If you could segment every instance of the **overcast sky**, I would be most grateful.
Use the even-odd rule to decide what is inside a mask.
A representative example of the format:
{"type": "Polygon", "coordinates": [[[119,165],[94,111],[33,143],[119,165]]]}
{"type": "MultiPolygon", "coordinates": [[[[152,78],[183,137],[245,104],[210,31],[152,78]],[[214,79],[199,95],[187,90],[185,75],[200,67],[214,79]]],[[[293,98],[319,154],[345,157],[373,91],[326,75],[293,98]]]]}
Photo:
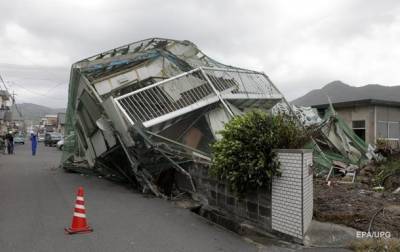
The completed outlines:
{"type": "Polygon", "coordinates": [[[0,1],[0,72],[11,89],[15,90],[17,102],[30,102],[55,107],[66,107],[69,71],[72,63],[92,55],[124,44],[151,37],[164,37],[192,41],[206,54],[223,63],[265,72],[290,101],[333,80],[341,80],[346,83],[357,86],[374,83],[385,85],[400,85],[400,0],[339,0],[323,1],[319,0],[301,1],[289,0],[259,1],[225,1],[155,0],[138,1],[130,0],[40,0],[0,1]]]}

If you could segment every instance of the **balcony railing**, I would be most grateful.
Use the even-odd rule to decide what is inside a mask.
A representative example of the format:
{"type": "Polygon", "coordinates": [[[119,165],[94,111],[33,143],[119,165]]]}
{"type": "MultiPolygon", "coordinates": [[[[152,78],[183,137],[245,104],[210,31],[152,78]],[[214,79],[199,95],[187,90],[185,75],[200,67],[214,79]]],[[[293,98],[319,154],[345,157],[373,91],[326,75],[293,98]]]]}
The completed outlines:
{"type": "Polygon", "coordinates": [[[255,99],[263,99],[274,98],[281,95],[273,87],[265,76],[261,73],[251,71],[209,68],[198,68],[182,74],[156,83],[116,98],[115,100],[122,111],[132,124],[139,121],[145,126],[148,127],[213,103],[217,102],[221,99],[232,99],[236,98],[255,99]]]}
{"type": "Polygon", "coordinates": [[[208,77],[217,90],[222,93],[226,90],[230,90],[232,94],[244,94],[249,96],[249,99],[252,94],[265,96],[272,97],[279,94],[277,90],[275,90],[265,75],[261,73],[252,71],[228,69],[203,68],[208,77]],[[226,87],[230,85],[235,89],[227,89],[226,87]]]}

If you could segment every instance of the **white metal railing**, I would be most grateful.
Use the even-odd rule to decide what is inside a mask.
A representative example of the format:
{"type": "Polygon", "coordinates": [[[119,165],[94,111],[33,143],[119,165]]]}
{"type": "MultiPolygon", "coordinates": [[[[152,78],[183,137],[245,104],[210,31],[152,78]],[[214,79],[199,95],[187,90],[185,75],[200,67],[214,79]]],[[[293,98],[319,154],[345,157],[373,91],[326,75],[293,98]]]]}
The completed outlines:
{"type": "Polygon", "coordinates": [[[253,94],[266,95],[271,97],[275,94],[279,94],[277,90],[275,90],[265,75],[261,73],[253,71],[239,70],[222,69],[212,68],[203,68],[210,80],[221,93],[229,83],[235,83],[236,87],[232,92],[238,94],[246,94],[248,95],[253,94]]]}
{"type": "Polygon", "coordinates": [[[264,74],[252,71],[223,69],[201,67],[190,71],[156,83],[116,98],[115,99],[119,107],[132,124],[136,121],[144,123],[153,120],[152,125],[170,118],[221,100],[224,94],[237,95],[250,95],[254,94],[268,98],[272,97],[276,94],[279,94],[273,87],[264,74]]]}

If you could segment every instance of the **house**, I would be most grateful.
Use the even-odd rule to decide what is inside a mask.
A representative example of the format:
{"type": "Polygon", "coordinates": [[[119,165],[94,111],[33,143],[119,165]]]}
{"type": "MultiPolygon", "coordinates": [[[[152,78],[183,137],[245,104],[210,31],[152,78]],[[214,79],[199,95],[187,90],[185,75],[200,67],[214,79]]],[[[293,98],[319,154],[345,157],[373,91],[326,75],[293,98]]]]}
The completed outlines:
{"type": "Polygon", "coordinates": [[[226,65],[218,62],[206,55],[191,42],[157,38],[150,38],[113,49],[82,60],[72,65],[69,87],[69,97],[65,128],[66,139],[63,156],[64,167],[68,167],[73,160],[85,159],[90,167],[96,167],[101,170],[106,169],[115,176],[122,176],[130,181],[135,181],[144,190],[150,190],[157,195],[163,194],[158,188],[168,194],[167,181],[176,180],[181,190],[194,192],[195,187],[188,170],[195,162],[209,162],[211,158],[210,144],[218,138],[218,133],[226,122],[231,118],[253,108],[268,110],[282,100],[283,96],[264,73],[226,65]]]}
{"type": "Polygon", "coordinates": [[[8,91],[4,90],[0,90],[0,135],[5,135],[7,132],[9,127],[12,120],[12,113],[11,109],[12,103],[12,98],[8,91]]]}
{"type": "Polygon", "coordinates": [[[52,115],[48,114],[50,115],[46,115],[40,119],[41,128],[45,131],[48,132],[52,132],[56,130],[57,130],[58,124],[58,116],[56,115],[52,115]]]}
{"type": "Polygon", "coordinates": [[[4,90],[0,90],[0,110],[4,111],[5,110],[10,110],[10,109],[12,105],[12,100],[11,95],[7,92],[9,91],[4,90]]]}
{"type": "Polygon", "coordinates": [[[56,126],[57,124],[58,116],[56,115],[45,115],[46,121],[45,125],[52,126],[56,126]]]}
{"type": "Polygon", "coordinates": [[[400,136],[400,86],[394,86],[370,85],[359,87],[353,87],[338,81],[335,81],[318,90],[314,90],[303,96],[293,101],[293,104],[303,106],[310,106],[317,109],[322,117],[329,106],[329,98],[336,111],[347,124],[360,138],[371,144],[375,144],[379,138],[395,142],[399,142],[400,136]]]}

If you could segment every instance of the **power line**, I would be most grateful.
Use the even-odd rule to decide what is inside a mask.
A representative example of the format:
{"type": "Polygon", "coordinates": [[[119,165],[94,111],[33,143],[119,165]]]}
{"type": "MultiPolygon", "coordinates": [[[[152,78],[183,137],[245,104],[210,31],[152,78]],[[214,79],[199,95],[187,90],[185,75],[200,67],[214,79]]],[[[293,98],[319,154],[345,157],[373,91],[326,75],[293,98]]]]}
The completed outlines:
{"type": "MultiPolygon", "coordinates": [[[[43,94],[44,93],[39,93],[35,91],[29,89],[19,84],[14,81],[10,81],[8,82],[13,84],[11,85],[15,85],[27,91],[36,95],[36,96],[40,96],[45,97],[49,99],[54,99],[59,100],[58,98],[52,97],[48,95],[49,92],[55,88],[59,86],[67,84],[68,83],[58,83],[55,85],[51,87],[43,94]]],[[[12,97],[13,104],[14,106],[21,118],[23,118],[23,115],[15,101],[15,93],[14,91],[11,97],[12,97]]],[[[10,93],[7,86],[5,81],[4,80],[0,74],[0,79],[9,95],[10,93]]]]}
{"type": "Polygon", "coordinates": [[[13,104],[15,107],[17,111],[21,118],[23,118],[23,114],[22,113],[19,109],[16,102],[15,101],[15,95],[16,95],[14,91],[13,92],[12,96],[13,104]]]}
{"type": "Polygon", "coordinates": [[[57,87],[67,84],[68,83],[61,83],[54,85],[54,86],[49,88],[45,93],[46,94],[50,93],[49,92],[57,87]]]}
{"type": "Polygon", "coordinates": [[[4,86],[7,93],[11,96],[12,102],[21,118],[23,118],[23,116],[17,105],[17,103],[15,101],[15,92],[13,92],[12,97],[5,82],[0,73],[0,79],[2,82],[4,86]]]}
{"type": "MultiPolygon", "coordinates": [[[[27,91],[35,94],[38,96],[42,96],[47,97],[51,99],[55,99],[59,100],[56,98],[52,97],[48,95],[50,91],[57,87],[68,84],[67,82],[63,83],[57,83],[53,86],[48,89],[47,89],[45,93],[40,93],[27,88],[19,84],[14,81],[9,81],[8,82],[13,84],[11,85],[15,85],[27,91]]],[[[0,74],[0,79],[2,82],[7,91],[8,91],[6,84],[6,83],[0,74]]],[[[44,80],[49,80],[47,79],[41,79],[44,80]]]]}
{"type": "Polygon", "coordinates": [[[29,92],[35,95],[35,96],[39,96],[46,97],[46,98],[59,100],[59,98],[57,98],[53,97],[48,94],[51,90],[59,86],[67,84],[65,83],[59,83],[50,88],[45,92],[47,93],[40,93],[33,90],[27,88],[19,84],[14,81],[8,81],[13,85],[18,86],[20,88],[24,89],[24,90],[29,92]]]}

